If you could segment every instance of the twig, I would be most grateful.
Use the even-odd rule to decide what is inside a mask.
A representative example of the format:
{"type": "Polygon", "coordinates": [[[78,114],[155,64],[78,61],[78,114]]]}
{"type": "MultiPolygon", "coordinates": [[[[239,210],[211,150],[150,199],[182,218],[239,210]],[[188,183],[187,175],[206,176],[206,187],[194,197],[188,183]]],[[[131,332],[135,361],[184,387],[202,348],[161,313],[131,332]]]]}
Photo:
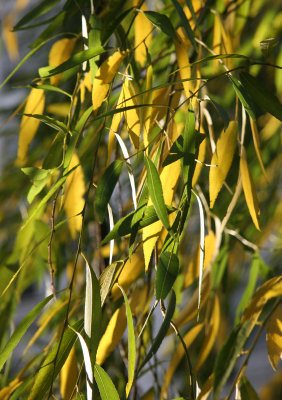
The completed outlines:
{"type": "Polygon", "coordinates": [[[242,236],[235,230],[227,229],[228,228],[224,229],[224,232],[235,237],[244,245],[251,248],[256,251],[260,250],[259,249],[259,247],[253,243],[249,241],[242,236]]]}
{"type": "Polygon", "coordinates": [[[51,232],[49,241],[48,246],[48,262],[50,273],[51,282],[51,286],[53,294],[54,299],[57,300],[54,278],[54,273],[55,273],[52,262],[52,241],[54,236],[55,230],[55,211],[57,199],[60,192],[62,186],[60,186],[53,200],[52,212],[51,217],[51,232]]]}

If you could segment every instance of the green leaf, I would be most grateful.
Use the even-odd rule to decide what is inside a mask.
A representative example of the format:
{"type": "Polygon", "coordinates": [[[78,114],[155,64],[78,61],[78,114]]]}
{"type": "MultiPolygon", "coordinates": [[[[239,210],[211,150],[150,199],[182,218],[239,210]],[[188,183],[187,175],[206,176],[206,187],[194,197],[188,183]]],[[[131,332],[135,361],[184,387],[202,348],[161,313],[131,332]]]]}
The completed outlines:
{"type": "Polygon", "coordinates": [[[233,76],[229,75],[229,79],[231,80],[233,87],[238,97],[243,105],[245,109],[253,120],[256,121],[256,115],[253,102],[253,98],[251,98],[240,81],[239,81],[233,76]]]}
{"type": "Polygon", "coordinates": [[[19,324],[3,349],[0,354],[0,371],[1,371],[5,363],[10,355],[30,326],[42,310],[47,303],[53,298],[53,295],[50,295],[33,308],[22,320],[19,324]]]}
{"type": "MultiPolygon", "coordinates": [[[[89,49],[94,48],[100,47],[102,46],[101,37],[102,27],[102,23],[100,18],[94,14],[91,14],[89,18],[89,29],[90,27],[88,34],[88,45],[89,49]]],[[[98,57],[94,57],[89,60],[89,64],[91,73],[92,80],[92,82],[94,78],[98,69],[98,66],[96,62],[98,59],[98,57]]]]}
{"type": "Polygon", "coordinates": [[[107,373],[106,373],[102,367],[97,364],[95,364],[94,369],[94,377],[96,381],[101,397],[101,400],[120,400],[120,398],[116,389],[111,379],[107,373]]]}
{"type": "Polygon", "coordinates": [[[240,383],[239,387],[241,396],[241,400],[259,400],[259,398],[256,392],[250,383],[246,376],[243,376],[240,381],[240,383]]]}
{"type": "Polygon", "coordinates": [[[260,270],[261,260],[258,254],[256,252],[253,256],[252,264],[251,266],[248,283],[243,294],[239,304],[236,311],[235,323],[239,323],[241,315],[245,309],[255,290],[258,275],[260,270]]]}
{"type": "Polygon", "coordinates": [[[256,78],[245,72],[240,72],[240,78],[241,82],[244,88],[253,101],[264,111],[268,112],[281,121],[282,121],[282,104],[272,91],[264,85],[256,78]]]}
{"type": "Polygon", "coordinates": [[[151,358],[157,351],[158,350],[168,331],[170,326],[170,322],[173,316],[175,310],[176,302],[176,297],[174,291],[172,291],[168,307],[167,308],[164,320],[156,337],[150,349],[144,359],[138,371],[139,372],[143,367],[151,358]]]}
{"type": "Polygon", "coordinates": [[[95,362],[97,350],[101,336],[102,326],[102,311],[101,302],[100,287],[99,282],[94,272],[83,253],[81,254],[85,261],[86,265],[86,283],[85,302],[84,325],[84,329],[86,333],[90,340],[88,340],[90,353],[92,362],[95,362]]]}
{"type": "Polygon", "coordinates": [[[51,385],[53,381],[59,373],[65,362],[69,354],[71,349],[75,342],[77,338],[75,331],[80,331],[83,327],[83,321],[81,320],[76,322],[73,326],[74,330],[70,328],[65,331],[61,342],[57,343],[47,355],[45,360],[41,366],[36,376],[35,381],[30,394],[27,400],[36,400],[44,398],[46,394],[50,389],[51,385]],[[54,361],[56,358],[56,363],[54,366],[54,361]]]}
{"type": "Polygon", "coordinates": [[[40,85],[35,84],[31,84],[30,87],[32,88],[39,89],[43,89],[45,91],[52,91],[63,94],[69,97],[69,98],[73,98],[72,97],[70,94],[63,90],[58,87],[54,86],[50,84],[38,84],[40,85]]]}
{"type": "Polygon", "coordinates": [[[39,69],[39,74],[41,78],[48,78],[55,75],[59,74],[65,71],[75,67],[75,66],[80,65],[85,61],[86,61],[106,51],[103,47],[97,47],[99,48],[94,48],[79,52],[74,55],[66,61],[58,66],[56,67],[48,66],[40,68],[39,69]]]}
{"type": "Polygon", "coordinates": [[[155,26],[159,29],[164,33],[173,39],[178,40],[176,33],[172,24],[169,18],[165,15],[157,12],[151,11],[145,11],[144,14],[152,23],[155,26]]]}
{"type": "Polygon", "coordinates": [[[157,214],[159,218],[162,222],[164,226],[167,230],[170,230],[169,220],[165,204],[164,202],[162,186],[159,176],[158,172],[153,162],[145,155],[145,159],[144,159],[147,171],[147,182],[150,196],[157,214]]]}
{"type": "Polygon", "coordinates": [[[216,291],[216,290],[220,283],[222,279],[225,270],[227,266],[227,264],[229,253],[229,248],[226,244],[220,251],[217,257],[212,266],[212,291],[216,291]]]}
{"type": "Polygon", "coordinates": [[[105,46],[108,41],[113,33],[121,26],[121,23],[126,16],[127,16],[130,11],[134,9],[132,6],[131,8],[129,8],[122,13],[120,15],[113,19],[113,21],[105,26],[103,26],[103,30],[101,32],[101,40],[104,46],[105,46]]]}
{"type": "Polygon", "coordinates": [[[177,0],[172,0],[172,1],[181,20],[184,28],[190,41],[194,48],[197,53],[197,46],[196,42],[194,38],[194,35],[188,20],[182,8],[177,0]]]}
{"type": "Polygon", "coordinates": [[[110,164],[103,174],[100,178],[98,184],[95,197],[96,212],[97,214],[99,223],[102,223],[105,217],[107,206],[109,202],[114,189],[118,181],[123,165],[123,161],[117,160],[110,164]]]}
{"type": "Polygon", "coordinates": [[[123,264],[123,262],[122,261],[118,261],[113,263],[106,268],[105,269],[99,278],[100,291],[101,299],[101,306],[103,306],[106,298],[108,294],[111,289],[114,282],[114,278],[115,278],[117,272],[123,264]]]}
{"type": "Polygon", "coordinates": [[[161,254],[159,260],[156,272],[155,289],[156,287],[156,297],[159,301],[159,299],[165,299],[172,287],[177,277],[179,269],[179,261],[177,255],[173,253],[166,252],[161,254]]]}
{"type": "Polygon", "coordinates": [[[65,135],[60,131],[59,131],[52,143],[52,144],[44,160],[43,164],[43,168],[47,169],[52,169],[57,168],[62,164],[63,156],[63,152],[65,139],[65,135]]]}
{"type": "Polygon", "coordinates": [[[190,103],[188,107],[188,111],[183,134],[183,152],[185,155],[183,161],[183,167],[184,183],[187,185],[189,181],[189,172],[191,164],[194,160],[195,159],[191,160],[191,154],[195,155],[195,140],[196,136],[195,125],[195,115],[192,104],[190,103]]]}
{"type": "Polygon", "coordinates": [[[49,126],[58,131],[68,132],[68,129],[66,125],[62,122],[55,119],[51,117],[37,114],[23,114],[23,115],[34,118],[39,120],[48,126],[49,126]]]}
{"type": "Polygon", "coordinates": [[[43,0],[40,4],[35,7],[28,13],[15,25],[14,30],[15,31],[19,30],[20,29],[25,25],[35,19],[45,14],[53,8],[60,0],[43,0]]]}
{"type": "Polygon", "coordinates": [[[126,397],[128,397],[133,383],[134,377],[135,368],[136,356],[136,345],[135,341],[134,328],[132,315],[128,299],[125,292],[124,291],[120,285],[119,287],[122,292],[125,302],[127,319],[128,337],[128,382],[126,386],[126,397]]]}
{"type": "Polygon", "coordinates": [[[240,354],[250,334],[250,327],[253,321],[247,321],[242,324],[238,325],[231,333],[224,344],[219,354],[216,359],[214,372],[213,399],[218,400],[220,397],[221,392],[235,365],[236,361],[240,354]]]}
{"type": "Polygon", "coordinates": [[[61,11],[57,16],[53,18],[51,23],[48,26],[39,36],[29,47],[31,48],[35,48],[43,42],[48,39],[62,26],[63,26],[65,19],[66,15],[67,15],[65,11],[61,11]]]}

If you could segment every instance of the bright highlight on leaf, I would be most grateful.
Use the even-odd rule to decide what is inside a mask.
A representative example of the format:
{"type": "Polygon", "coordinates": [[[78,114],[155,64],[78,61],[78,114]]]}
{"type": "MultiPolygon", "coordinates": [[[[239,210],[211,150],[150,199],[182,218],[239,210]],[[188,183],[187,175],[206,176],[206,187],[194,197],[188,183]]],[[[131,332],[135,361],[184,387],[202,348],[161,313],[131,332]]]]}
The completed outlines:
{"type": "Polygon", "coordinates": [[[282,308],[279,304],[275,311],[271,316],[267,325],[267,330],[266,337],[268,353],[269,360],[271,365],[274,370],[276,370],[280,358],[282,358],[282,308]]]}
{"type": "MultiPolygon", "coordinates": [[[[135,53],[135,58],[137,62],[139,62],[142,67],[145,65],[147,59],[146,52],[146,48],[149,49],[152,38],[152,25],[149,20],[145,17],[143,13],[139,12],[136,16],[135,21],[135,37],[134,41],[135,53]]],[[[144,1],[140,9],[143,11],[149,11],[144,1]]],[[[134,0],[134,6],[137,6],[139,0],[134,0]]]]}
{"type": "MultiPolygon", "coordinates": [[[[75,38],[72,39],[66,38],[62,39],[61,39],[55,43],[54,44],[51,49],[49,55],[49,66],[52,67],[56,67],[64,62],[69,59],[71,55],[77,39],[75,38]]],[[[50,77],[50,83],[55,86],[59,86],[58,85],[62,77],[62,73],[54,76],[50,77]]]]}

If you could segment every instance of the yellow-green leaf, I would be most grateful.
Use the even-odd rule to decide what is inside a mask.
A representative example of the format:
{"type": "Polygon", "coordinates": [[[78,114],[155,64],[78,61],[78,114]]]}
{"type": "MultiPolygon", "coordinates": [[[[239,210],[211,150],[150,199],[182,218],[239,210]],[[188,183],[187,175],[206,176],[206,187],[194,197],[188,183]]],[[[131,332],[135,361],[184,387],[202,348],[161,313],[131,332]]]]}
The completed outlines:
{"type": "Polygon", "coordinates": [[[210,199],[210,207],[212,208],[226,178],[232,163],[233,158],[235,150],[238,131],[238,121],[231,121],[227,127],[226,131],[222,131],[216,145],[216,149],[212,157],[211,164],[213,165],[217,165],[217,167],[210,167],[209,181],[210,199]]]}
{"type": "MultiPolygon", "coordinates": [[[[23,115],[21,122],[20,130],[19,135],[18,146],[17,163],[21,165],[24,164],[28,148],[36,133],[40,123],[40,120],[30,117],[23,115]]],[[[45,95],[43,90],[32,89],[28,97],[26,105],[24,111],[25,114],[42,114],[44,109],[45,101],[45,95]]]]}
{"type": "Polygon", "coordinates": [[[253,180],[250,172],[248,166],[246,156],[246,152],[243,147],[240,160],[240,173],[241,171],[243,189],[246,201],[251,217],[256,228],[260,231],[259,220],[260,210],[253,180]]]}
{"type": "Polygon", "coordinates": [[[265,170],[262,159],[260,151],[260,143],[257,125],[255,121],[251,118],[249,118],[253,137],[253,139],[254,145],[257,157],[263,173],[267,181],[267,177],[266,172],[265,170]]]}
{"type": "Polygon", "coordinates": [[[270,363],[274,370],[278,369],[277,368],[278,362],[281,357],[282,359],[282,309],[280,304],[275,311],[271,316],[268,322],[267,327],[266,338],[267,344],[268,356],[270,363]]]}

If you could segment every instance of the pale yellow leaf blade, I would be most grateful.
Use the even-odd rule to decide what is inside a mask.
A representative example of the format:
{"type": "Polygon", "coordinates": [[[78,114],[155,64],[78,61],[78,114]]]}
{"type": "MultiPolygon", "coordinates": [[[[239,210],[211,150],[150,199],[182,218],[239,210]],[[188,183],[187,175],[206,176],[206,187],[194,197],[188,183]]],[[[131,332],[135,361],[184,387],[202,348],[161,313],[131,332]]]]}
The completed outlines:
{"type": "Polygon", "coordinates": [[[66,400],[70,400],[75,399],[75,386],[76,386],[79,375],[75,351],[75,347],[73,346],[60,372],[60,390],[62,398],[62,399],[66,400]]]}
{"type": "Polygon", "coordinates": [[[8,14],[2,21],[2,32],[3,38],[8,55],[11,61],[17,61],[19,58],[19,53],[17,36],[15,32],[13,32],[14,21],[14,17],[13,14],[8,14]]]}
{"type": "Polygon", "coordinates": [[[281,357],[282,359],[282,308],[280,304],[275,311],[271,316],[268,322],[266,332],[266,340],[267,344],[268,356],[271,366],[275,371],[277,368],[278,362],[281,357]]]}
{"type": "MultiPolygon", "coordinates": [[[[28,148],[36,133],[38,129],[40,122],[38,119],[30,117],[23,115],[21,122],[18,142],[18,146],[17,163],[20,165],[24,164],[25,160],[28,150],[28,148]]],[[[27,99],[26,105],[24,111],[25,114],[43,114],[45,103],[45,95],[43,90],[37,89],[32,89],[27,99]]]]}
{"type": "Polygon", "coordinates": [[[267,177],[265,169],[263,163],[260,151],[260,144],[258,130],[256,122],[250,117],[249,118],[251,127],[253,138],[254,145],[257,157],[263,173],[266,180],[268,180],[267,177]]]}
{"type": "Polygon", "coordinates": [[[240,160],[240,170],[242,178],[242,184],[245,197],[246,201],[251,217],[256,228],[260,231],[259,220],[260,210],[253,180],[250,172],[248,166],[246,156],[246,152],[243,147],[240,160]]]}
{"type": "Polygon", "coordinates": [[[206,138],[204,138],[199,147],[198,157],[197,158],[200,163],[196,163],[195,169],[192,180],[192,186],[193,188],[196,184],[199,178],[201,171],[203,167],[203,163],[205,162],[205,159],[207,144],[206,138]]]}
{"type": "Polygon", "coordinates": [[[141,249],[135,252],[128,260],[125,264],[118,278],[117,284],[114,285],[112,289],[112,295],[114,302],[123,295],[118,287],[118,285],[122,287],[126,292],[130,286],[137,278],[144,269],[144,257],[141,249]]]}
{"type": "MultiPolygon", "coordinates": [[[[192,30],[194,30],[195,26],[195,22],[194,21],[190,10],[188,6],[186,4],[183,8],[183,10],[187,18],[188,19],[192,30]]],[[[203,7],[203,1],[201,0],[192,0],[192,4],[195,14],[197,15],[202,7],[203,7]]]]}
{"type": "MultiPolygon", "coordinates": [[[[165,374],[164,381],[161,392],[161,399],[165,398],[165,395],[167,392],[168,387],[172,379],[174,374],[177,367],[181,361],[185,354],[185,352],[182,343],[179,343],[179,344],[176,350],[173,355],[165,374]]],[[[200,333],[205,324],[201,323],[194,326],[187,332],[183,338],[185,344],[188,349],[200,333]]]]}
{"type": "Polygon", "coordinates": [[[92,95],[93,109],[95,113],[101,105],[107,95],[110,83],[112,82],[123,60],[128,53],[117,51],[113,54],[106,60],[102,63],[97,72],[93,82],[92,95]]]}
{"type": "Polygon", "coordinates": [[[85,189],[84,176],[82,168],[79,164],[80,162],[78,157],[76,153],[74,153],[71,160],[69,168],[70,170],[77,165],[79,166],[69,175],[66,181],[66,191],[64,201],[64,207],[66,214],[69,219],[69,226],[72,238],[75,238],[77,233],[80,232],[82,225],[82,215],[79,215],[82,211],[84,207],[84,199],[85,189]]]}
{"type": "Polygon", "coordinates": [[[199,356],[198,355],[197,363],[195,367],[195,372],[197,372],[201,366],[202,366],[205,361],[210,353],[215,342],[219,327],[220,323],[220,305],[219,300],[217,295],[215,294],[213,302],[213,308],[208,327],[205,337],[204,341],[203,341],[199,356]]]}
{"type": "MultiPolygon", "coordinates": [[[[149,49],[152,38],[152,25],[148,18],[147,19],[142,12],[138,12],[136,16],[134,24],[135,30],[134,46],[135,48],[135,60],[140,63],[141,67],[145,66],[147,58],[146,53],[146,48],[149,49]]],[[[140,8],[143,11],[149,11],[145,3],[144,2],[140,8]]],[[[139,0],[134,0],[134,6],[138,6],[139,0]]]]}
{"type": "Polygon", "coordinates": [[[17,377],[11,381],[8,386],[3,387],[0,391],[0,399],[3,400],[8,400],[10,399],[12,394],[23,381],[23,379],[21,379],[18,377],[17,377]]]}
{"type": "Polygon", "coordinates": [[[231,166],[236,147],[236,144],[238,132],[238,121],[231,121],[227,127],[226,131],[222,131],[217,141],[216,149],[212,157],[211,164],[213,165],[217,165],[217,167],[210,167],[209,180],[210,204],[211,209],[213,207],[216,199],[222,187],[231,166]]]}
{"type": "Polygon", "coordinates": [[[250,320],[253,322],[253,326],[255,325],[263,308],[268,300],[272,298],[277,297],[282,295],[282,280],[280,276],[269,279],[271,280],[266,281],[257,291],[250,301],[243,314],[241,320],[243,322],[250,320]]]}
{"type": "MultiPolygon", "coordinates": [[[[129,136],[132,143],[137,150],[139,146],[139,140],[141,132],[140,115],[140,108],[133,108],[126,111],[125,110],[124,115],[129,136]]],[[[140,104],[140,97],[135,95],[138,93],[137,88],[134,83],[130,81],[126,77],[123,87],[123,100],[122,107],[132,107],[136,106],[140,104]]]]}
{"type": "MultiPolygon", "coordinates": [[[[49,66],[54,67],[55,67],[63,63],[70,58],[77,39],[75,38],[69,39],[71,38],[63,38],[54,43],[49,53],[49,66]]],[[[62,76],[62,74],[59,74],[54,76],[50,77],[50,83],[55,86],[58,86],[62,76]]]]}
{"type": "MultiPolygon", "coordinates": [[[[122,112],[119,112],[114,114],[112,120],[110,129],[109,133],[108,146],[107,167],[110,163],[111,157],[115,140],[115,133],[117,133],[123,116],[122,112]]],[[[123,106],[124,94],[124,84],[123,86],[120,93],[116,107],[116,109],[117,109],[123,106]]]]}
{"type": "MultiPolygon", "coordinates": [[[[180,76],[183,80],[191,78],[191,70],[190,63],[188,55],[188,50],[190,46],[190,42],[187,37],[184,28],[180,27],[177,30],[177,32],[179,41],[174,42],[175,45],[177,61],[179,69],[180,76]]],[[[185,95],[188,99],[193,91],[194,82],[189,80],[183,82],[183,84],[185,95]]]]}

